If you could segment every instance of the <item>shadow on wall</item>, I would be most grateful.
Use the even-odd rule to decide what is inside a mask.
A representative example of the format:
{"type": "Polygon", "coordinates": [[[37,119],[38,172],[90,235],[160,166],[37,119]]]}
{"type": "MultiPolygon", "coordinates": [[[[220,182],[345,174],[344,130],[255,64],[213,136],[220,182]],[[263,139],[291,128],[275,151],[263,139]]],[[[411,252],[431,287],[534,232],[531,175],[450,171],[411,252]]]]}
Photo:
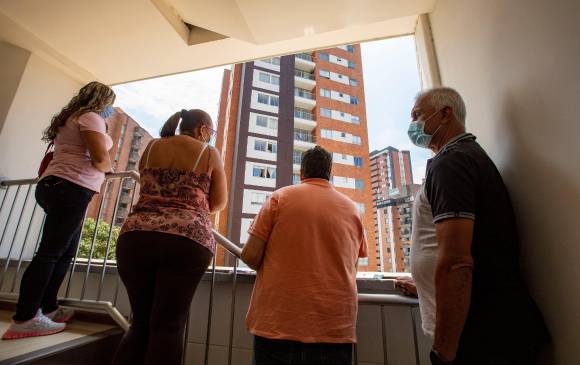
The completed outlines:
{"type": "MultiPolygon", "coordinates": [[[[542,133],[543,129],[552,126],[554,116],[537,97],[538,92],[521,87],[516,87],[517,93],[507,93],[503,99],[502,120],[506,122],[497,129],[509,150],[505,156],[506,160],[502,170],[502,175],[509,189],[513,201],[519,228],[521,247],[520,262],[528,284],[542,311],[552,334],[559,337],[554,339],[558,346],[577,346],[578,334],[565,316],[553,316],[558,313],[578,313],[577,309],[580,304],[578,290],[577,281],[580,277],[579,267],[576,261],[580,239],[579,221],[580,213],[580,189],[571,177],[549,162],[550,143],[556,143],[546,139],[544,146],[534,146],[527,143],[529,134],[542,133]]],[[[550,353],[542,363],[554,365],[553,348],[550,353]]]]}

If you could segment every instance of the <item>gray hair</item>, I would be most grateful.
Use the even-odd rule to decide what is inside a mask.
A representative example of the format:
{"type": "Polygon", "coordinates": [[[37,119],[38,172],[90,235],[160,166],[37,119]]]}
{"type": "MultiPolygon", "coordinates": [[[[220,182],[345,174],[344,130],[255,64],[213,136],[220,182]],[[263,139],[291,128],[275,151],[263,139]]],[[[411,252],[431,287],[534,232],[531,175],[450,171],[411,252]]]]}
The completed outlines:
{"type": "Polygon", "coordinates": [[[466,112],[465,104],[460,94],[455,89],[447,87],[437,87],[419,92],[415,100],[425,97],[429,104],[439,111],[445,107],[451,107],[458,121],[465,126],[466,112]]]}

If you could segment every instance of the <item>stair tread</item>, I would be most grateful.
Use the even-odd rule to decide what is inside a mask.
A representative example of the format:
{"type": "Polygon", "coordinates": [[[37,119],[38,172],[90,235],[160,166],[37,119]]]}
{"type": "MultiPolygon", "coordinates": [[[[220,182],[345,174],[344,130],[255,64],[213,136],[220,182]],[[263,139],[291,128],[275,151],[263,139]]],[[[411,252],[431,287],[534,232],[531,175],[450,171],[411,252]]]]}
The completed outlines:
{"type": "MultiPolygon", "coordinates": [[[[7,364],[24,363],[27,357],[34,358],[42,357],[97,340],[103,337],[103,334],[113,334],[121,330],[112,325],[80,321],[76,321],[74,319],[68,324],[64,332],[52,335],[5,341],[0,341],[0,365],[7,364]]],[[[9,311],[0,310],[0,333],[4,333],[10,323],[13,312],[9,311]]]]}

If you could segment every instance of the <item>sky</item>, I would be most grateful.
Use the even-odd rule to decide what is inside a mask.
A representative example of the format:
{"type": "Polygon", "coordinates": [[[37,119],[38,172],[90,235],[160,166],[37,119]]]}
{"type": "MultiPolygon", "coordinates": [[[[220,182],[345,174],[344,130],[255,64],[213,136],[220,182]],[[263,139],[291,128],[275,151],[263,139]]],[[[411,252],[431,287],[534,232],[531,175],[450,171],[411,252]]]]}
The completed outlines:
{"type": "Polygon", "coordinates": [[[369,139],[369,147],[371,151],[391,146],[401,150],[410,150],[414,182],[420,184],[425,174],[426,162],[431,156],[431,151],[414,146],[410,141],[407,135],[408,126],[410,122],[410,112],[414,103],[414,99],[420,88],[420,84],[417,60],[415,50],[414,36],[408,36],[383,40],[361,43],[367,119],[369,139]]]}
{"type": "MultiPolygon", "coordinates": [[[[361,45],[369,141],[369,147],[371,151],[391,146],[401,150],[410,150],[413,169],[414,183],[421,183],[425,173],[426,160],[432,155],[430,151],[413,146],[407,136],[407,130],[410,119],[410,111],[414,102],[414,98],[420,88],[414,39],[412,35],[364,43],[361,45]]],[[[217,117],[223,71],[230,66],[223,66],[215,68],[185,73],[119,85],[112,87],[117,95],[115,106],[120,107],[156,138],[163,123],[173,114],[182,109],[202,109],[208,112],[215,122],[217,117]]]]}

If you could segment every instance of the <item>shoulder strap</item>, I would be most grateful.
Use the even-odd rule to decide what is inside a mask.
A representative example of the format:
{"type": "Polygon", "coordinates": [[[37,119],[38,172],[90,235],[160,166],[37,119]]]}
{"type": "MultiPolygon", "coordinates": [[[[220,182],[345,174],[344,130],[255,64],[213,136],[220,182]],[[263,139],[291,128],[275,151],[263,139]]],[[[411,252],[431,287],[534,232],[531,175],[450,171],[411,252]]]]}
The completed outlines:
{"type": "Polygon", "coordinates": [[[192,169],[192,171],[195,171],[200,161],[203,154],[207,148],[208,146],[208,144],[204,143],[204,145],[198,156],[196,161],[192,169]]]}
{"type": "Polygon", "coordinates": [[[147,152],[146,160],[145,161],[145,167],[146,169],[149,165],[149,157],[154,144],[158,141],[158,139],[154,139],[151,143],[147,152]]]}

